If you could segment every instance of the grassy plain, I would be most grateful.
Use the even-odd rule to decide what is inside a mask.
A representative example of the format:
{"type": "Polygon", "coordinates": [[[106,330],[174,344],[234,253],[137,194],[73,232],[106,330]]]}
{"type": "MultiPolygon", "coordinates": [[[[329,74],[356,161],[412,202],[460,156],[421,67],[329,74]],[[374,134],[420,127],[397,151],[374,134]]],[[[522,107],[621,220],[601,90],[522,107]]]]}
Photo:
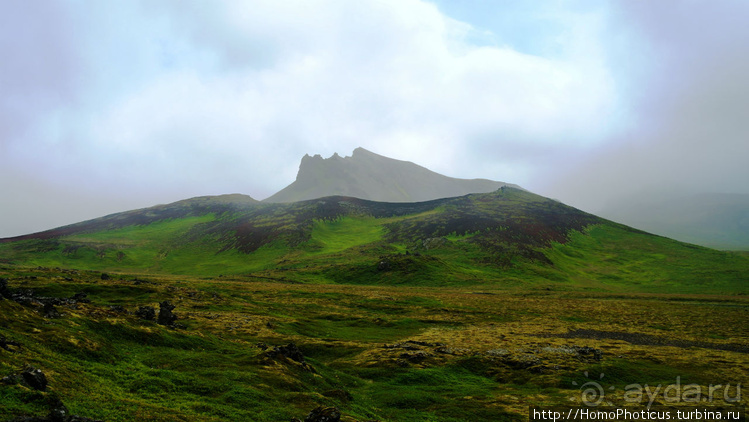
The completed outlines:
{"type": "MultiPolygon", "coordinates": [[[[118,273],[103,281],[99,272],[4,265],[0,271],[12,289],[31,289],[41,296],[69,297],[83,291],[93,303],[58,307],[61,318],[44,318],[39,307],[22,305],[8,300],[0,301],[0,334],[22,346],[0,351],[0,375],[16,374],[29,364],[44,370],[50,381],[48,392],[37,392],[21,385],[0,386],[0,407],[7,418],[23,414],[46,415],[48,397],[58,395],[73,413],[106,420],[216,421],[233,420],[278,421],[304,416],[317,405],[337,406],[343,413],[343,421],[418,421],[525,420],[528,405],[581,403],[582,384],[594,380],[605,389],[604,403],[623,405],[633,383],[645,386],[698,383],[706,399],[711,384],[731,385],[727,397],[736,397],[735,385],[749,380],[749,297],[742,295],[661,293],[555,289],[542,285],[521,288],[484,285],[443,287],[370,285],[306,284],[272,281],[254,276],[203,277],[118,273]],[[142,305],[156,306],[163,299],[174,303],[183,328],[169,328],[109,309],[113,304],[131,311],[142,305]],[[299,346],[309,367],[289,359],[268,357],[258,344],[283,345],[293,342],[299,346]]],[[[654,403],[667,404],[661,392],[654,403]]]]}

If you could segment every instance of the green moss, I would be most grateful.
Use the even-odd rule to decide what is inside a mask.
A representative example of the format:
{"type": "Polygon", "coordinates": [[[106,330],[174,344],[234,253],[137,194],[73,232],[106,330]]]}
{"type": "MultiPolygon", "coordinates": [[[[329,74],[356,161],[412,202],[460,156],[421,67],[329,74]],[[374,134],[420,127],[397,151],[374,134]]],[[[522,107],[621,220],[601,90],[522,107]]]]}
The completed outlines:
{"type": "Polygon", "coordinates": [[[564,244],[556,244],[545,253],[554,266],[554,271],[578,286],[595,284],[605,289],[619,289],[627,291],[671,292],[675,289],[682,293],[725,293],[734,292],[749,293],[749,286],[744,269],[749,263],[745,258],[734,254],[691,245],[629,229],[625,227],[611,224],[591,226],[585,233],[575,232],[570,234],[570,241],[564,244]]]}
{"type": "Polygon", "coordinates": [[[385,230],[380,219],[360,217],[343,217],[332,221],[326,220],[317,220],[313,222],[313,226],[311,234],[311,240],[308,248],[316,255],[336,253],[341,252],[353,247],[360,246],[379,241],[383,237],[385,230]]]}

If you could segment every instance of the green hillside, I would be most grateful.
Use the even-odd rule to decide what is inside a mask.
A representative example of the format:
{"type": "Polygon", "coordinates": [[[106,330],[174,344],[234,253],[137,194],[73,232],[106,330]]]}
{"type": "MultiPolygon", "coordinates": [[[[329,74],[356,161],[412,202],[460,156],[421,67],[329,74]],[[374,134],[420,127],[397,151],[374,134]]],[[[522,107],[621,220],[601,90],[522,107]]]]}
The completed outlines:
{"type": "Polygon", "coordinates": [[[128,212],[19,238],[3,240],[0,244],[0,257],[4,262],[34,266],[65,267],[102,271],[209,276],[227,275],[281,279],[312,283],[377,284],[403,284],[437,286],[474,285],[521,286],[552,286],[556,288],[636,291],[727,292],[747,292],[749,260],[741,256],[681,243],[619,225],[522,190],[506,187],[495,192],[416,203],[381,203],[346,197],[332,197],[289,204],[265,204],[238,197],[203,197],[148,209],[128,212]]]}

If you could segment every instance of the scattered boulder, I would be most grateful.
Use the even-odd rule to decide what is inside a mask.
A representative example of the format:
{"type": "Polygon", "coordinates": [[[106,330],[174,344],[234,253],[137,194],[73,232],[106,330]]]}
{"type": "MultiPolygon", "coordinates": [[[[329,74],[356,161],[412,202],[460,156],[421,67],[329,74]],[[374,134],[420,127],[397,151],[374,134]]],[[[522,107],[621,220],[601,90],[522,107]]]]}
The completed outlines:
{"type": "Polygon", "coordinates": [[[432,237],[434,238],[429,238],[425,239],[422,241],[422,245],[425,250],[428,250],[438,248],[444,245],[447,241],[447,239],[443,237],[432,237]]]}
{"type": "Polygon", "coordinates": [[[57,310],[54,305],[50,302],[46,302],[45,304],[44,302],[43,308],[41,312],[44,318],[59,318],[61,315],[57,310]]]}
{"type": "Polygon", "coordinates": [[[69,411],[67,408],[57,396],[53,396],[49,402],[50,411],[47,419],[52,422],[67,422],[70,418],[69,411]]]}
{"type": "Polygon", "coordinates": [[[339,422],[341,417],[341,413],[337,408],[333,407],[325,407],[319,406],[311,411],[304,420],[304,422],[339,422]]]}
{"type": "Polygon", "coordinates": [[[63,305],[70,306],[80,303],[90,303],[90,301],[85,293],[77,293],[69,298],[50,297],[38,296],[33,290],[27,289],[21,289],[11,290],[7,284],[8,279],[0,278],[0,299],[4,298],[12,300],[24,306],[38,306],[42,305],[46,307],[42,311],[43,315],[51,317],[57,317],[56,312],[47,305],[61,306],[63,305]]]}
{"type": "Polygon", "coordinates": [[[18,290],[13,293],[11,299],[16,302],[22,305],[27,306],[32,306],[40,302],[34,296],[34,291],[26,289],[24,290],[18,290]]]}
{"type": "Polygon", "coordinates": [[[123,306],[119,305],[112,305],[108,308],[112,311],[118,313],[127,313],[127,311],[123,306]]]}
{"type": "Polygon", "coordinates": [[[395,349],[414,350],[421,350],[421,348],[415,345],[402,343],[397,343],[395,344],[387,344],[383,345],[383,348],[388,349],[395,349]]]}
{"type": "Polygon", "coordinates": [[[586,359],[591,359],[595,361],[600,361],[602,358],[602,352],[600,349],[596,349],[592,347],[584,346],[583,347],[577,346],[573,346],[577,354],[578,358],[585,360],[586,359]]]}
{"type": "Polygon", "coordinates": [[[7,282],[8,284],[8,280],[5,278],[0,278],[0,301],[4,298],[8,299],[12,299],[12,293],[8,287],[7,282]]]}
{"type": "Polygon", "coordinates": [[[1,382],[6,385],[14,385],[23,382],[23,380],[21,376],[17,374],[11,374],[0,379],[0,383],[1,382]]]}
{"type": "Polygon", "coordinates": [[[602,350],[587,346],[569,345],[564,346],[556,347],[546,347],[540,350],[549,353],[556,353],[572,355],[579,360],[586,361],[600,361],[602,358],[602,350]]]}
{"type": "Polygon", "coordinates": [[[71,306],[76,305],[79,303],[90,303],[91,301],[87,298],[87,294],[80,292],[75,294],[69,298],[49,297],[35,296],[34,291],[28,291],[26,294],[32,297],[33,300],[40,303],[45,305],[48,304],[59,306],[71,306]]]}
{"type": "Polygon", "coordinates": [[[169,326],[173,326],[176,320],[177,320],[177,316],[172,312],[175,307],[176,306],[167,301],[160,302],[160,308],[157,323],[161,325],[169,326]]]}
{"type": "Polygon", "coordinates": [[[52,395],[48,400],[49,410],[47,417],[27,416],[21,416],[11,420],[10,422],[104,422],[102,421],[76,415],[71,415],[68,409],[56,395],[52,395]]]}
{"type": "Polygon", "coordinates": [[[89,303],[92,301],[91,300],[87,298],[88,294],[81,292],[74,294],[70,299],[70,301],[77,303],[89,303]]]}
{"type": "Polygon", "coordinates": [[[24,382],[32,388],[41,391],[45,390],[48,382],[46,377],[43,372],[39,369],[33,367],[29,367],[20,374],[24,382]]]}
{"type": "Polygon", "coordinates": [[[266,356],[274,358],[283,357],[290,359],[299,363],[305,364],[304,356],[298,347],[292,342],[285,346],[277,346],[270,350],[266,352],[266,356]]]}
{"type": "Polygon", "coordinates": [[[413,353],[402,353],[399,357],[410,363],[417,364],[421,363],[430,357],[431,355],[422,351],[417,351],[413,353]]]}
{"type": "Polygon", "coordinates": [[[389,260],[382,260],[378,263],[377,268],[377,270],[380,271],[386,271],[390,270],[391,265],[389,260]]]}
{"type": "Polygon", "coordinates": [[[147,284],[154,284],[154,283],[150,281],[137,278],[136,278],[131,281],[136,285],[147,284]]]}
{"type": "Polygon", "coordinates": [[[510,351],[506,349],[498,348],[500,349],[494,349],[488,350],[484,353],[488,356],[493,357],[502,357],[506,356],[510,354],[510,351]]]}
{"type": "Polygon", "coordinates": [[[144,320],[151,321],[153,321],[156,317],[156,315],[155,308],[150,306],[142,306],[138,308],[138,309],[135,313],[136,316],[144,320]]]}
{"type": "Polygon", "coordinates": [[[469,349],[459,348],[454,348],[447,346],[439,346],[434,349],[435,352],[438,353],[446,355],[461,355],[468,354],[471,352],[469,349]]]}
{"type": "Polygon", "coordinates": [[[0,348],[1,348],[7,351],[13,352],[16,351],[12,349],[8,346],[13,346],[17,348],[21,346],[21,344],[17,342],[9,340],[3,335],[0,335],[0,348]]]}
{"type": "Polygon", "coordinates": [[[103,280],[109,280],[112,278],[106,273],[101,273],[100,279],[103,280]]]}

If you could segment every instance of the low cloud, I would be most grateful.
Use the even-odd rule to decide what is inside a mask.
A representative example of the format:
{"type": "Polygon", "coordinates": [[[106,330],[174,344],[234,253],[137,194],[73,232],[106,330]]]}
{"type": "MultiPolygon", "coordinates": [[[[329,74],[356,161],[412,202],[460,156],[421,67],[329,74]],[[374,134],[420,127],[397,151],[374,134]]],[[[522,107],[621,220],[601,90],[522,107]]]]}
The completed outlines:
{"type": "Polygon", "coordinates": [[[749,152],[748,132],[749,88],[745,75],[749,73],[749,32],[740,17],[749,12],[749,4],[729,1],[718,4],[654,2],[622,2],[619,6],[619,19],[612,31],[628,43],[619,43],[618,59],[621,64],[628,56],[632,58],[631,66],[639,69],[619,76],[623,84],[635,91],[625,98],[631,117],[631,125],[600,147],[587,151],[585,159],[564,170],[563,177],[545,185],[542,190],[562,197],[591,211],[601,210],[611,203],[634,200],[639,193],[666,192],[674,193],[723,192],[748,193],[749,167],[745,165],[749,152]]]}
{"type": "MultiPolygon", "coordinates": [[[[615,190],[659,181],[686,180],[694,167],[713,185],[746,176],[740,158],[747,155],[742,108],[746,110],[746,33],[737,18],[746,7],[729,1],[718,6],[614,3],[610,6],[589,4],[570,9],[538,3],[512,11],[519,32],[512,37],[470,24],[470,10],[458,21],[430,2],[416,0],[360,1],[313,0],[307,1],[200,2],[196,1],[55,3],[45,9],[14,1],[4,3],[1,52],[19,66],[2,65],[2,87],[11,87],[2,98],[0,164],[13,176],[11,194],[39,184],[62,194],[82,192],[141,207],[145,197],[159,203],[199,195],[240,192],[262,199],[292,182],[303,154],[346,155],[359,145],[380,154],[412,161],[453,177],[482,177],[511,182],[578,205],[592,206],[615,190]]],[[[0,235],[21,234],[11,223],[4,223],[0,235]]],[[[38,218],[39,230],[51,226],[38,218]]]]}

